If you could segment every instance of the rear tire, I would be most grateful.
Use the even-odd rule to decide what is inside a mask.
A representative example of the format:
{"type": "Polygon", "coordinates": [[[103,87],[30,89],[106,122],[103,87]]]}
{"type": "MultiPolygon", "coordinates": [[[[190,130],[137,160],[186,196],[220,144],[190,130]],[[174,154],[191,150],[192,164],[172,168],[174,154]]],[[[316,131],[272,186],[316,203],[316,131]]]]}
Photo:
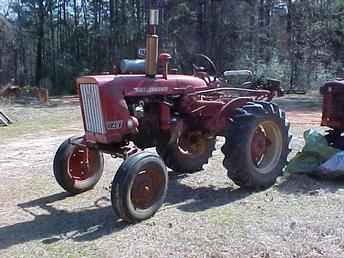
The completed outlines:
{"type": "MultiPolygon", "coordinates": [[[[212,154],[215,149],[216,139],[214,138],[202,138],[200,143],[196,143],[195,145],[200,144],[201,151],[184,150],[181,146],[180,141],[181,137],[175,141],[177,142],[169,143],[168,144],[168,140],[163,140],[158,144],[156,149],[158,153],[165,163],[167,167],[178,173],[192,173],[200,171],[203,169],[203,165],[207,164],[212,154]]],[[[189,145],[189,149],[191,149],[189,145]]]]}
{"type": "Polygon", "coordinates": [[[282,174],[283,167],[285,166],[289,152],[289,145],[291,138],[289,135],[289,124],[286,119],[285,113],[279,109],[277,105],[264,102],[255,102],[249,104],[238,110],[237,115],[235,115],[229,123],[225,131],[226,140],[222,150],[225,156],[223,163],[228,172],[228,177],[234,181],[239,186],[258,190],[273,185],[278,177],[282,174]]]}
{"type": "Polygon", "coordinates": [[[74,194],[78,194],[92,189],[98,182],[102,176],[104,164],[104,159],[102,153],[95,149],[84,148],[71,143],[71,139],[77,143],[82,143],[82,138],[76,140],[76,138],[69,138],[61,144],[55,155],[53,166],[54,175],[56,180],[61,187],[68,192],[74,194]],[[86,158],[86,151],[88,151],[88,161],[86,158]]]}
{"type": "Polygon", "coordinates": [[[116,174],[113,181],[111,191],[111,200],[113,209],[118,216],[129,223],[135,223],[152,217],[162,205],[166,196],[168,185],[168,176],[166,167],[160,157],[155,154],[147,152],[141,152],[131,156],[123,162],[116,174]]]}

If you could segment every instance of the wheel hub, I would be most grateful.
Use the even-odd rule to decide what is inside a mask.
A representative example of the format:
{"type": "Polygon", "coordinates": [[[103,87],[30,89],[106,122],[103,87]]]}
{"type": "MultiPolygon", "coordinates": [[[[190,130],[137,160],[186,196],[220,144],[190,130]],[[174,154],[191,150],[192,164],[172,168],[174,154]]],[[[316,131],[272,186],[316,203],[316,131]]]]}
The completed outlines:
{"type": "Polygon", "coordinates": [[[131,199],[133,204],[135,208],[144,209],[148,208],[154,203],[156,198],[159,194],[162,188],[162,178],[158,171],[150,170],[146,170],[148,171],[143,171],[138,174],[135,178],[132,188],[131,193],[131,199]]]}
{"type": "Polygon", "coordinates": [[[96,159],[96,153],[86,148],[76,147],[69,159],[68,168],[68,172],[72,179],[80,181],[85,180],[89,178],[94,174],[95,170],[93,169],[96,159]]]}
{"type": "Polygon", "coordinates": [[[257,164],[262,159],[268,148],[271,144],[270,140],[268,139],[263,130],[259,127],[258,127],[253,137],[251,144],[251,152],[252,160],[257,164]]]}
{"type": "Polygon", "coordinates": [[[250,150],[252,162],[255,167],[257,172],[263,174],[267,174],[271,172],[279,162],[283,149],[283,137],[279,125],[274,121],[267,120],[260,123],[256,128],[254,134],[251,139],[250,150]]]}

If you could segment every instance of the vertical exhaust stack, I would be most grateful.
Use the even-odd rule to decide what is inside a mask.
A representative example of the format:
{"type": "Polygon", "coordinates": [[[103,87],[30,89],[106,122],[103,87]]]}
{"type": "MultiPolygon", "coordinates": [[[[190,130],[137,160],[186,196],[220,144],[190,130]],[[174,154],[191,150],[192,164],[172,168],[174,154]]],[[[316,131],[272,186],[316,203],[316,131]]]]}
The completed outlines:
{"type": "Polygon", "coordinates": [[[157,34],[157,26],[159,22],[159,10],[157,9],[150,9],[149,16],[149,21],[148,32],[146,40],[146,51],[145,70],[146,76],[150,77],[154,77],[157,73],[158,65],[158,46],[159,38],[157,34]]]}

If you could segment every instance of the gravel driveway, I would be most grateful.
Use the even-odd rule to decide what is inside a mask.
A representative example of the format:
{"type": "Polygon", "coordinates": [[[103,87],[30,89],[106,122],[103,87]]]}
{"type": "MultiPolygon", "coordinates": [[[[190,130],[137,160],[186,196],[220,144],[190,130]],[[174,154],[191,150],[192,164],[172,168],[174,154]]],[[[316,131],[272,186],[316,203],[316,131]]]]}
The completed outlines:
{"type": "MultiPolygon", "coordinates": [[[[344,181],[319,181],[306,176],[296,175],[281,177],[275,186],[265,191],[254,193],[240,189],[228,178],[222,164],[223,156],[220,151],[224,139],[218,138],[216,152],[205,170],[191,175],[177,175],[171,171],[168,195],[165,204],[153,218],[135,225],[127,225],[114,215],[109,198],[109,186],[120,162],[106,155],[104,176],[94,190],[75,196],[65,193],[57,184],[52,174],[52,161],[59,144],[69,136],[82,134],[82,127],[79,108],[75,103],[62,103],[57,101],[53,106],[1,104],[0,109],[11,115],[17,123],[7,128],[0,128],[0,257],[182,257],[344,257],[344,181]]],[[[320,98],[315,96],[289,96],[278,101],[288,112],[288,117],[292,124],[291,130],[294,136],[292,143],[293,156],[303,145],[302,135],[304,130],[311,127],[318,127],[320,120],[320,98]]]]}

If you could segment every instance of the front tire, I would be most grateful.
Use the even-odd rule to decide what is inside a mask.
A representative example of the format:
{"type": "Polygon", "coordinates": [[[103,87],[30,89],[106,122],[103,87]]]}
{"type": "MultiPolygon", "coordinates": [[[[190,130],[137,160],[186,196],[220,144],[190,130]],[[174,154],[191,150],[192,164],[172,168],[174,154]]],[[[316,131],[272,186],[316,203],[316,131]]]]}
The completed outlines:
{"type": "Polygon", "coordinates": [[[143,152],[132,155],[124,161],[118,170],[114,178],[111,189],[111,200],[113,209],[118,216],[129,223],[135,223],[152,217],[162,205],[166,197],[168,182],[168,176],[166,167],[158,155],[147,152],[143,152]]]}
{"type": "Polygon", "coordinates": [[[61,187],[68,192],[74,194],[78,194],[92,189],[99,181],[103,173],[104,161],[103,155],[98,150],[85,147],[81,147],[82,138],[69,138],[61,144],[55,155],[53,166],[54,175],[56,180],[61,187]]]}
{"type": "Polygon", "coordinates": [[[270,103],[262,102],[258,103],[252,103],[241,108],[228,125],[225,133],[226,141],[222,149],[225,156],[223,164],[227,170],[229,178],[233,180],[238,185],[246,188],[257,189],[266,188],[274,184],[276,180],[282,173],[283,168],[287,161],[287,157],[290,151],[289,146],[291,138],[289,135],[289,124],[286,119],[285,113],[278,108],[278,106],[270,103]]]}

